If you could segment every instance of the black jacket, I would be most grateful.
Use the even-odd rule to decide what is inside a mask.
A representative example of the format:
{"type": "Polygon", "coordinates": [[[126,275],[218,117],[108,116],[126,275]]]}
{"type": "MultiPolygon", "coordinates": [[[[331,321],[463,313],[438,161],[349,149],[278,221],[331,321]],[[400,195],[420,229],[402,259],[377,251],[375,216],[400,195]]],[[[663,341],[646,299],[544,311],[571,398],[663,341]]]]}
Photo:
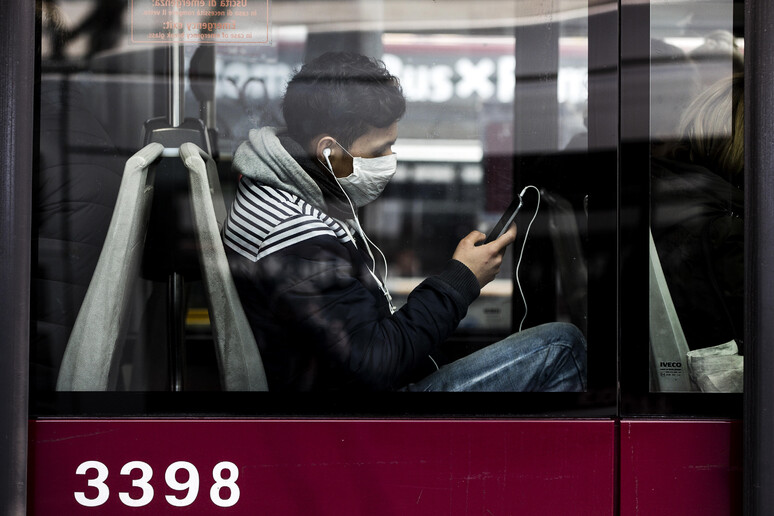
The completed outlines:
{"type": "Polygon", "coordinates": [[[689,347],[695,349],[716,345],[735,339],[741,345],[743,336],[744,256],[743,191],[712,171],[701,166],[668,159],[654,159],[651,166],[652,184],[652,210],[651,227],[668,286],[689,347]]]}

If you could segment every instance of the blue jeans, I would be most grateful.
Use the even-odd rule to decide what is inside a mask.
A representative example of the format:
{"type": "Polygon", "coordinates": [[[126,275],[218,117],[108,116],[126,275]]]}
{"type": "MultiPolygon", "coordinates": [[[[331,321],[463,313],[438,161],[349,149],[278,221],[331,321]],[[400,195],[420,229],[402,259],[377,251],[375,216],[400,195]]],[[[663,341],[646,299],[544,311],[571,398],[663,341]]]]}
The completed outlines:
{"type": "Polygon", "coordinates": [[[578,392],[586,390],[586,342],[581,332],[575,326],[565,323],[548,323],[513,334],[507,338],[442,367],[425,378],[401,389],[407,391],[469,391],[514,392],[528,391],[537,392],[578,392]]]}

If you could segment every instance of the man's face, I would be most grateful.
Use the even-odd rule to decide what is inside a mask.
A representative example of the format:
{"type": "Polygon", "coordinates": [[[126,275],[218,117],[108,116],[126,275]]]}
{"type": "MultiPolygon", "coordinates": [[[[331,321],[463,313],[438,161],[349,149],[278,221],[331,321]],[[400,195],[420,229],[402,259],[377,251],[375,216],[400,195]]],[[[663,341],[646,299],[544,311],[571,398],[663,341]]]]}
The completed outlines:
{"type": "MultiPolygon", "coordinates": [[[[392,147],[397,138],[398,132],[398,121],[389,126],[384,128],[373,127],[367,132],[355,140],[347,150],[353,157],[374,158],[392,154],[392,147]]],[[[331,160],[336,177],[345,177],[351,174],[353,170],[353,158],[348,155],[341,148],[334,144],[332,148],[331,160]]]]}

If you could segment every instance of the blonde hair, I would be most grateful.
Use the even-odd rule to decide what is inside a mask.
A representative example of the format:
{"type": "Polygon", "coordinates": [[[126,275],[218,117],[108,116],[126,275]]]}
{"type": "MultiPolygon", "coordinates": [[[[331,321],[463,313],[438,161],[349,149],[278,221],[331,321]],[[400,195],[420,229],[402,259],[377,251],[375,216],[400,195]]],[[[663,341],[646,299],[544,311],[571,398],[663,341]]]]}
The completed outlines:
{"type": "Polygon", "coordinates": [[[69,20],[63,9],[54,1],[45,1],[38,8],[42,16],[43,24],[55,31],[62,31],[66,30],[69,24],[69,20]]]}
{"type": "Polygon", "coordinates": [[[683,114],[679,126],[679,131],[687,148],[691,161],[708,167],[735,183],[741,179],[744,168],[744,88],[743,75],[736,75],[730,78],[723,79],[709,87],[692,102],[683,114]]]}

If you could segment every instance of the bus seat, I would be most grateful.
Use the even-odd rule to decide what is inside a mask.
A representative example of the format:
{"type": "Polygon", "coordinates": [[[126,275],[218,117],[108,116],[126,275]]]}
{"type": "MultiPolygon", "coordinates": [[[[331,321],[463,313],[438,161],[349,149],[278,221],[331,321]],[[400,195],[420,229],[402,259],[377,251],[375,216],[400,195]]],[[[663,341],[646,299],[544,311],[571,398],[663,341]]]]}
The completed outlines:
{"type": "Polygon", "coordinates": [[[567,306],[572,321],[585,335],[587,332],[588,269],[581,242],[581,238],[574,209],[570,202],[558,194],[541,189],[541,195],[548,205],[548,229],[557,265],[563,298],[567,306]]]}
{"type": "Polygon", "coordinates": [[[129,313],[128,308],[133,286],[138,275],[153,191],[153,178],[148,172],[150,166],[162,153],[164,147],[156,142],[144,147],[127,160],[107,235],[91,281],[66,347],[57,381],[57,391],[100,391],[112,389],[116,381],[117,365],[121,355],[121,347],[129,313]]]}
{"type": "Polygon", "coordinates": [[[649,283],[649,323],[650,375],[651,391],[660,392],[679,392],[695,390],[690,379],[687,361],[689,349],[670,294],[651,232],[649,232],[649,283]]]}
{"type": "Polygon", "coordinates": [[[204,285],[207,296],[222,385],[227,390],[268,391],[267,383],[261,359],[252,331],[236,291],[220,236],[220,232],[226,212],[219,186],[215,162],[194,143],[185,143],[180,148],[180,156],[190,173],[189,178],[192,200],[193,216],[204,285]]]}
{"type": "MultiPolygon", "coordinates": [[[[67,345],[57,382],[57,391],[103,391],[115,389],[126,326],[131,312],[129,305],[133,285],[139,276],[153,193],[154,173],[149,171],[150,165],[171,150],[158,143],[150,143],[130,158],[127,162],[107,236],[85,298],[67,345]]],[[[222,386],[225,390],[266,391],[267,383],[260,355],[230,273],[219,231],[226,214],[214,161],[194,143],[184,143],[178,153],[188,171],[195,233],[222,386]]]]}

